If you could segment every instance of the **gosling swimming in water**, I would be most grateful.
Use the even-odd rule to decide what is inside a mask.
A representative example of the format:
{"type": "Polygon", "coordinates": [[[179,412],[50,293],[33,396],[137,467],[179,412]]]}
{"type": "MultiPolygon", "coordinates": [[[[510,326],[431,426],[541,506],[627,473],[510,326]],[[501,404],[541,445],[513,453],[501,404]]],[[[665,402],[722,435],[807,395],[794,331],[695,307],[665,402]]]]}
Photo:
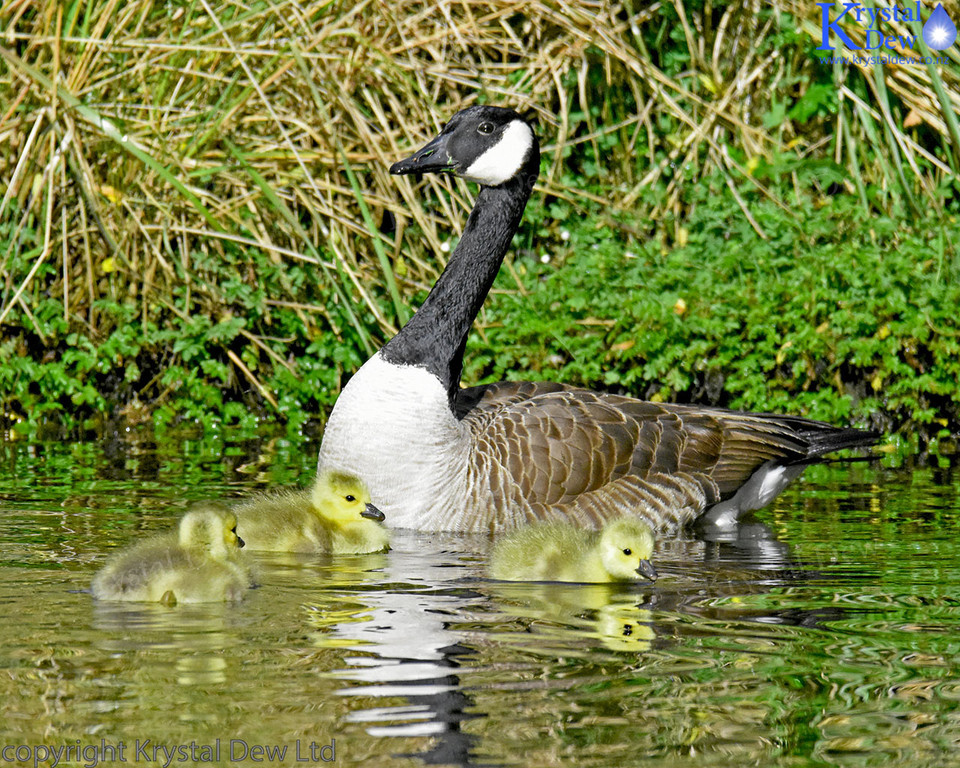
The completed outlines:
{"type": "Polygon", "coordinates": [[[520,581],[555,581],[597,583],[657,578],[657,573],[650,560],[654,545],[653,533],[647,524],[636,518],[620,518],[609,522],[599,531],[584,530],[567,523],[553,522],[537,523],[520,528],[499,538],[493,547],[488,573],[494,579],[520,581]]]}
{"type": "Polygon", "coordinates": [[[91,590],[95,599],[112,601],[161,602],[169,604],[234,601],[242,599],[247,589],[255,585],[249,566],[242,562],[240,548],[245,544],[237,534],[237,517],[221,504],[203,503],[188,511],[181,520],[177,532],[160,535],[137,544],[111,558],[93,580],[91,590]]]}
{"type": "Polygon", "coordinates": [[[389,533],[382,523],[385,515],[371,503],[366,485],[356,477],[337,472],[328,472],[320,474],[311,489],[287,491],[260,496],[234,507],[239,521],[239,530],[249,549],[287,552],[353,554],[384,552],[389,549],[389,533]]]}

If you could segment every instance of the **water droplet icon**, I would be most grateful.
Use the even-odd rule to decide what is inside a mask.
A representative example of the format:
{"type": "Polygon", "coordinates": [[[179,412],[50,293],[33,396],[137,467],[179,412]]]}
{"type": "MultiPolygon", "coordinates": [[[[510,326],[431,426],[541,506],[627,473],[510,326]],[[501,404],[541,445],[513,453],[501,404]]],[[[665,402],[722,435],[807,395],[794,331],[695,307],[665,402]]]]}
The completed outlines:
{"type": "Polygon", "coordinates": [[[957,28],[941,4],[938,4],[923,26],[923,38],[929,48],[933,50],[942,50],[951,46],[957,38],[957,28]]]}

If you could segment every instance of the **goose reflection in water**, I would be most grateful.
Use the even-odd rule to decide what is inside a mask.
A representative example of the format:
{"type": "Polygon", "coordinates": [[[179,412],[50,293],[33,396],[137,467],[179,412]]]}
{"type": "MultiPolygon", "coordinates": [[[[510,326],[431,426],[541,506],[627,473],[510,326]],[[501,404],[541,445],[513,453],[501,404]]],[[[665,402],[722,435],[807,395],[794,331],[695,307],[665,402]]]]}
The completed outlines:
{"type": "Polygon", "coordinates": [[[457,628],[488,601],[471,583],[481,568],[474,552],[486,550],[487,542],[479,537],[433,536],[429,544],[410,533],[398,537],[398,546],[388,556],[382,575],[382,589],[355,596],[364,602],[363,621],[342,622],[333,626],[330,640],[337,645],[349,647],[364,654],[344,657],[348,667],[331,672],[335,678],[351,682],[339,692],[344,696],[368,699],[403,697],[406,704],[353,710],[347,717],[347,721],[366,724],[365,731],[375,737],[436,737],[433,749],[415,756],[429,764],[475,765],[470,754],[479,737],[462,732],[460,723],[484,715],[469,711],[476,707],[473,698],[463,690],[469,686],[461,677],[471,666],[465,661],[475,653],[465,642],[470,633],[457,628]]]}
{"type": "Polygon", "coordinates": [[[463,723],[488,716],[505,696],[524,686],[565,687],[570,680],[546,680],[538,673],[519,673],[516,683],[490,685],[490,671],[497,665],[538,666],[537,658],[577,658],[590,669],[593,661],[623,661],[624,654],[642,655],[672,643],[684,629],[682,615],[714,616],[725,620],[814,626],[836,615],[760,610],[735,603],[738,595],[766,593],[775,586],[800,583],[807,573],[765,526],[755,523],[745,526],[742,535],[719,543],[683,538],[658,545],[657,561],[663,577],[655,584],[599,585],[497,582],[483,578],[490,541],[478,535],[395,533],[395,550],[377,558],[377,571],[351,585],[327,583],[323,588],[353,601],[349,615],[322,610],[322,599],[309,614],[323,645],[356,651],[343,656],[345,666],[327,673],[345,684],[338,693],[359,703],[344,719],[362,725],[368,736],[406,740],[430,737],[430,749],[415,756],[427,764],[481,765],[486,739],[484,726],[464,728],[463,723]],[[400,698],[402,703],[381,704],[382,700],[400,698]]]}

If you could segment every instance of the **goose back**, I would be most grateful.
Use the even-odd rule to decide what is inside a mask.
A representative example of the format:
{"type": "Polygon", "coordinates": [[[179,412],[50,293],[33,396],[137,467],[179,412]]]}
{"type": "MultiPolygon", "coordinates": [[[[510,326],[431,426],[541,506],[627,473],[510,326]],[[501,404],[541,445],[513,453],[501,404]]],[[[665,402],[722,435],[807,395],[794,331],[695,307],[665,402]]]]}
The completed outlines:
{"type": "MultiPolygon", "coordinates": [[[[723,409],[648,402],[549,382],[505,382],[462,390],[456,413],[473,439],[477,483],[488,480],[490,505],[497,510],[493,528],[510,528],[536,520],[567,519],[591,528],[624,514],[640,514],[659,532],[673,533],[723,501],[734,519],[769,502],[807,464],[828,452],[874,442],[876,434],[854,429],[839,429],[827,423],[797,417],[736,412],[723,409]],[[755,491],[736,497],[754,477],[755,491]]],[[[478,520],[471,528],[487,528],[478,520]]]]}

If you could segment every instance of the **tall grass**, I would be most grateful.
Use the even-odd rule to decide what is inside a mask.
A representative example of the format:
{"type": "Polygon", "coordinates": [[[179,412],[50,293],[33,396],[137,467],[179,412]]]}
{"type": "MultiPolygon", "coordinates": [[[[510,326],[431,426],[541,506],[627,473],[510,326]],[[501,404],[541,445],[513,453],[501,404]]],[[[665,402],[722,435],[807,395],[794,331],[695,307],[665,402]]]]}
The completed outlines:
{"type": "MultiPolygon", "coordinates": [[[[200,411],[223,413],[226,401],[286,419],[299,408],[315,414],[335,398],[342,376],[394,332],[409,314],[408,300],[429,287],[442,267],[444,245],[462,223],[472,195],[465,184],[428,179],[429,192],[387,174],[388,164],[424,141],[454,111],[476,101],[509,105],[536,115],[546,150],[540,194],[586,210],[600,201],[629,234],[682,242],[687,215],[682,188],[720,173],[744,218],[763,239],[772,235],[753,215],[743,185],[778,203],[788,219],[796,189],[753,176],[761,162],[822,163],[826,187],[860,196],[866,217],[878,213],[900,218],[942,208],[956,191],[960,68],[953,48],[947,66],[820,64],[813,50],[820,40],[818,6],[797,0],[722,4],[696,2],[449,2],[192,2],[3,0],[0,10],[0,245],[0,310],[3,419],[64,418],[65,409],[112,410],[125,419],[156,410],[173,419],[184,415],[184,398],[214,398],[200,411]],[[289,402],[292,381],[308,381],[316,402],[289,402]],[[64,362],[59,381],[45,381],[41,362],[64,362]]],[[[842,26],[856,40],[861,28],[847,19],[842,26]]],[[[954,244],[945,243],[945,259],[953,265],[954,244]]],[[[890,32],[918,30],[895,22],[890,32]]],[[[547,223],[538,237],[555,236],[547,223]]]]}

